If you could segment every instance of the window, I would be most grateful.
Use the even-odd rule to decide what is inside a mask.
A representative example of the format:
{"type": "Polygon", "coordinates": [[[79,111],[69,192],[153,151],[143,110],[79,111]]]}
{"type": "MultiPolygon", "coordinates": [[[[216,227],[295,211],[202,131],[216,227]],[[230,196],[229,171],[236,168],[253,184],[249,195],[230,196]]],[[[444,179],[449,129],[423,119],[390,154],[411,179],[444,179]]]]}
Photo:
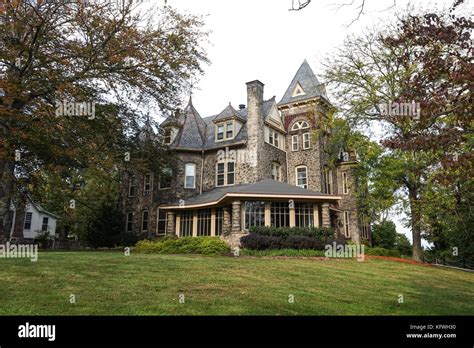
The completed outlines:
{"type": "Polygon", "coordinates": [[[193,226],[193,214],[190,210],[186,212],[182,212],[180,218],[180,237],[191,236],[192,236],[193,226]]]}
{"type": "Polygon", "coordinates": [[[166,210],[162,210],[158,209],[157,218],[157,234],[160,235],[164,235],[166,234],[167,224],[167,214],[166,210]]]}
{"type": "Polygon", "coordinates": [[[226,162],[217,163],[216,168],[216,186],[220,186],[233,185],[235,182],[235,162],[230,160],[226,162]]]}
{"type": "Polygon", "coordinates": [[[126,224],[126,232],[132,232],[133,226],[133,212],[129,212],[127,213],[126,224]]]}
{"type": "Polygon", "coordinates": [[[211,234],[211,210],[209,209],[203,209],[198,211],[197,216],[198,214],[197,227],[197,235],[200,236],[210,236],[211,234]]]}
{"type": "Polygon", "coordinates": [[[325,179],[326,193],[328,194],[332,194],[333,180],[333,172],[331,171],[326,171],[325,174],[325,179]]]}
{"type": "Polygon", "coordinates": [[[196,165],[193,163],[187,163],[185,166],[185,188],[195,188],[195,183],[196,165]]]}
{"type": "Polygon", "coordinates": [[[265,226],[265,202],[249,201],[245,201],[245,230],[249,230],[251,227],[258,226],[265,226]]]}
{"type": "Polygon", "coordinates": [[[287,202],[272,202],[270,212],[271,226],[279,228],[280,227],[289,227],[289,203],[287,202]]]}
{"type": "Polygon", "coordinates": [[[43,217],[42,226],[41,232],[42,231],[48,231],[48,226],[49,218],[47,217],[43,217]]]}
{"type": "Polygon", "coordinates": [[[30,230],[31,228],[32,216],[32,212],[27,212],[25,215],[24,229],[26,230],[30,230]]]}
{"type": "Polygon", "coordinates": [[[136,193],[136,179],[135,175],[131,175],[129,178],[129,197],[134,197],[136,193]]]}
{"type": "Polygon", "coordinates": [[[222,124],[217,126],[217,140],[223,140],[224,138],[224,125],[222,124]]]}
{"type": "Polygon", "coordinates": [[[292,151],[298,151],[299,147],[299,136],[297,135],[293,135],[292,138],[292,151]]]}
{"type": "Polygon", "coordinates": [[[307,133],[303,133],[303,149],[309,149],[310,147],[310,134],[308,131],[307,133]]]}
{"type": "Polygon", "coordinates": [[[148,210],[144,210],[142,213],[142,232],[144,232],[148,231],[149,223],[149,214],[148,210]]]}
{"type": "Polygon", "coordinates": [[[216,211],[216,228],[215,232],[216,236],[218,236],[222,235],[223,227],[223,217],[224,215],[223,208],[217,208],[216,211]]]}
{"type": "Polygon", "coordinates": [[[163,134],[163,142],[168,145],[172,143],[172,129],[170,128],[165,128],[163,134]]]}
{"type": "Polygon", "coordinates": [[[228,122],[230,123],[226,123],[226,139],[232,139],[233,137],[233,122],[228,122]]]}
{"type": "Polygon", "coordinates": [[[344,211],[344,233],[345,237],[349,238],[350,237],[349,222],[349,213],[348,211],[344,211]]]}
{"type": "Polygon", "coordinates": [[[275,147],[279,148],[280,140],[280,133],[276,131],[271,128],[268,128],[268,143],[275,146],[275,147]]]}
{"type": "Polygon", "coordinates": [[[171,187],[172,172],[171,168],[163,168],[160,178],[159,188],[160,190],[165,189],[167,189],[171,187]]]}
{"type": "Polygon", "coordinates": [[[277,181],[281,181],[281,167],[279,163],[275,162],[273,162],[272,165],[272,179],[277,181]]]}
{"type": "Polygon", "coordinates": [[[143,195],[146,196],[150,194],[151,188],[151,173],[146,173],[144,177],[144,184],[143,195]]]}
{"type": "Polygon", "coordinates": [[[343,194],[349,194],[348,185],[348,179],[347,172],[342,172],[342,188],[343,194]]]}
{"type": "Polygon", "coordinates": [[[305,129],[309,128],[309,124],[305,121],[297,121],[299,122],[295,122],[291,128],[292,131],[299,131],[297,130],[305,129]]]}
{"type": "Polygon", "coordinates": [[[234,137],[234,123],[235,122],[231,121],[229,122],[218,124],[216,126],[216,141],[220,141],[233,139],[234,137]]]}
{"type": "Polygon", "coordinates": [[[313,227],[314,225],[314,214],[313,207],[311,203],[296,203],[295,206],[295,226],[298,227],[313,227]]]}
{"type": "Polygon", "coordinates": [[[307,168],[306,166],[295,167],[296,175],[296,185],[303,188],[307,189],[308,187],[307,168]]]}

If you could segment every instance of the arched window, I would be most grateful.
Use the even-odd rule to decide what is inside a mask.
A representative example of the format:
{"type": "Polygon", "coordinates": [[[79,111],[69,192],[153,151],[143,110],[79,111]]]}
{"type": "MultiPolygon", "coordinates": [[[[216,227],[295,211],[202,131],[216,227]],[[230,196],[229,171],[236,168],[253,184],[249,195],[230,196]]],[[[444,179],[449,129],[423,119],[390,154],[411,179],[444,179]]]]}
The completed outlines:
{"type": "Polygon", "coordinates": [[[308,122],[304,121],[298,121],[294,123],[291,128],[292,131],[296,131],[298,130],[305,129],[309,128],[309,126],[308,122]]]}

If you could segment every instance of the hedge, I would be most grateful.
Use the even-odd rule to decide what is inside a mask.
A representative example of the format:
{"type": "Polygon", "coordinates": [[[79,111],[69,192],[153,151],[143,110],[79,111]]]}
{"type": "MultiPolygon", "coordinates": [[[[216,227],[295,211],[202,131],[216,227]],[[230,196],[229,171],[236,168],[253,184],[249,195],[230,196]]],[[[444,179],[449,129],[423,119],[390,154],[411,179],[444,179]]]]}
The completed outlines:
{"type": "Polygon", "coordinates": [[[216,255],[220,255],[228,253],[230,250],[227,244],[222,240],[217,237],[184,237],[182,238],[164,238],[152,241],[146,240],[139,241],[135,246],[134,251],[141,253],[170,254],[193,254],[216,255]]]}
{"type": "Polygon", "coordinates": [[[382,256],[397,257],[401,257],[401,254],[399,250],[395,249],[386,249],[381,247],[377,247],[371,248],[366,247],[364,250],[365,254],[375,256],[382,256]]]}
{"type": "Polygon", "coordinates": [[[268,256],[280,256],[303,257],[325,257],[324,251],[320,250],[302,249],[304,250],[291,249],[287,249],[265,250],[260,250],[242,249],[241,254],[243,256],[255,256],[259,257],[268,256]]]}

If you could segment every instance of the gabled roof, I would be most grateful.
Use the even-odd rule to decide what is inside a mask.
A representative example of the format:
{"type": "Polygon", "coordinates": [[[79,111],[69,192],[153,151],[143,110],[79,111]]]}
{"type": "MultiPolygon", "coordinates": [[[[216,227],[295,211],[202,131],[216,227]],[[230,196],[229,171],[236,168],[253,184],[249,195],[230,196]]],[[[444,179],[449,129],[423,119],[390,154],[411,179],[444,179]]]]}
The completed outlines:
{"type": "MultiPolygon", "coordinates": [[[[50,212],[49,212],[42,207],[39,203],[35,202],[30,194],[25,190],[23,193],[25,198],[29,201],[32,206],[41,213],[48,215],[53,218],[57,219],[61,218],[59,216],[50,212]]],[[[15,203],[12,201],[10,206],[10,210],[13,211],[16,209],[15,203]]]]}
{"type": "Polygon", "coordinates": [[[241,122],[245,122],[245,120],[232,106],[230,102],[229,105],[219,114],[213,119],[213,122],[220,122],[218,121],[234,118],[238,118],[241,122]]]}
{"type": "MultiPolygon", "coordinates": [[[[288,199],[297,198],[307,200],[337,201],[342,197],[331,195],[306,189],[293,185],[271,179],[266,179],[252,184],[244,184],[215,188],[196,196],[186,199],[186,205],[182,208],[191,208],[199,206],[208,206],[218,204],[227,198],[236,197],[243,197],[256,198],[261,197],[277,199],[288,199]]],[[[162,206],[164,208],[174,209],[179,207],[179,202],[162,206]]]]}
{"type": "Polygon", "coordinates": [[[320,84],[317,78],[313,72],[306,59],[305,59],[291,82],[279,104],[280,105],[313,98],[319,96],[326,98],[326,95],[324,85],[320,84]],[[303,90],[304,94],[298,95],[293,96],[295,89],[300,86],[303,90]]]}

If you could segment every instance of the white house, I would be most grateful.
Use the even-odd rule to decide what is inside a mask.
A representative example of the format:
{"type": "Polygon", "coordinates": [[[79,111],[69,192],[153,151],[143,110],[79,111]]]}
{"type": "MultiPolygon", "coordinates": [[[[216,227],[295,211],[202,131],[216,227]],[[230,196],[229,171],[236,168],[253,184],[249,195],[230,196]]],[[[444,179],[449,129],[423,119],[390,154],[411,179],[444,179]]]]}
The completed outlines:
{"type": "Polygon", "coordinates": [[[18,209],[12,204],[10,211],[11,226],[10,233],[10,239],[13,238],[35,239],[42,233],[46,232],[53,238],[55,235],[58,216],[47,211],[41,207],[38,203],[34,202],[30,196],[26,195],[26,201],[24,205],[24,209],[18,208],[18,209]]]}

